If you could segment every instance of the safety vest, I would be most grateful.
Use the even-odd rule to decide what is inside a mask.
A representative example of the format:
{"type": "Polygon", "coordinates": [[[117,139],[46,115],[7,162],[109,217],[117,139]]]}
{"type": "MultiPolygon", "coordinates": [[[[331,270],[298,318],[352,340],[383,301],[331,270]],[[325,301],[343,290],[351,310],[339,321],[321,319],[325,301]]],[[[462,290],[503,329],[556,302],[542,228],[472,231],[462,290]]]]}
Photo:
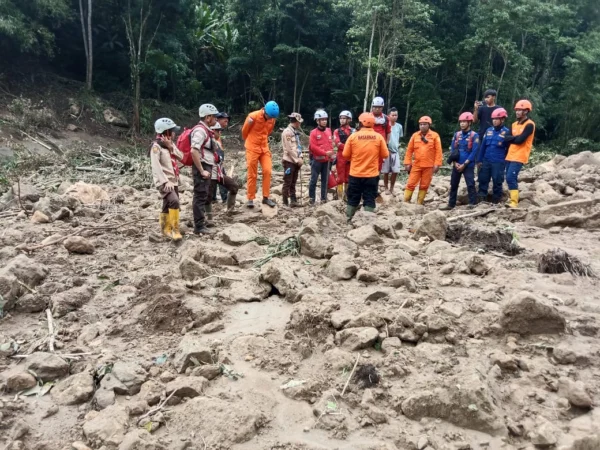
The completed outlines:
{"type": "Polygon", "coordinates": [[[514,122],[512,125],[512,135],[516,137],[522,134],[525,128],[528,124],[532,124],[534,128],[534,132],[521,144],[511,144],[506,157],[506,161],[518,162],[525,164],[528,162],[532,147],[535,133],[535,124],[531,119],[527,119],[524,123],[514,122]]]}

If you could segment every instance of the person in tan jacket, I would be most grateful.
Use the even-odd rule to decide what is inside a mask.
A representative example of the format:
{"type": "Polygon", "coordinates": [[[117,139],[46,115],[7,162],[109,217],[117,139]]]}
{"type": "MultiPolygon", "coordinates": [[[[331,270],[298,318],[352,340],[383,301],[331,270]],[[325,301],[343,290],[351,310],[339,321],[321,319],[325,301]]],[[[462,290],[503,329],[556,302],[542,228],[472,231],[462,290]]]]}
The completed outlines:
{"type": "Polygon", "coordinates": [[[158,188],[163,200],[162,210],[160,216],[160,223],[162,234],[176,241],[183,239],[179,227],[179,219],[180,207],[178,191],[179,169],[177,162],[182,160],[183,156],[175,144],[176,133],[181,129],[170,118],[160,118],[155,123],[156,137],[149,150],[154,184],[158,188]]]}
{"type": "Polygon", "coordinates": [[[286,129],[282,132],[283,161],[284,171],[284,182],[282,191],[283,201],[284,205],[294,207],[299,206],[296,194],[296,185],[300,169],[303,165],[302,150],[302,146],[300,141],[299,130],[303,121],[302,116],[298,113],[293,113],[288,116],[290,123],[286,129]]]}

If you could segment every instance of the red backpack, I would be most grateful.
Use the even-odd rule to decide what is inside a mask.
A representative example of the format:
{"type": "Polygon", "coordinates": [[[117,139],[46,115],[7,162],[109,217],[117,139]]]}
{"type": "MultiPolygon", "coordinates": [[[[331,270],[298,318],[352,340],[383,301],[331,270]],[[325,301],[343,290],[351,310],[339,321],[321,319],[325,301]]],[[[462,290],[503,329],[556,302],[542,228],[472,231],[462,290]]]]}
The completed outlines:
{"type": "Polygon", "coordinates": [[[181,134],[178,138],[176,144],[178,149],[182,152],[183,156],[181,163],[186,166],[193,166],[193,162],[191,150],[191,140],[192,134],[197,127],[201,127],[205,129],[207,136],[201,147],[202,156],[203,156],[204,148],[213,133],[204,124],[200,123],[190,129],[185,128],[181,134]]]}

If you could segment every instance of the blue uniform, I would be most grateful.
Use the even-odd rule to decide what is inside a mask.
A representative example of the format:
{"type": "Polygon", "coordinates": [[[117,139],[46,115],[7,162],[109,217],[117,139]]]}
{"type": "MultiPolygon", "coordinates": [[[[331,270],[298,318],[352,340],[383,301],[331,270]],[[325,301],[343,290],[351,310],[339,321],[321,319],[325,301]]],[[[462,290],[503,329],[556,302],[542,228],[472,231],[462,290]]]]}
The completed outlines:
{"type": "Polygon", "coordinates": [[[475,167],[475,159],[480,145],[479,135],[473,131],[470,130],[466,132],[462,131],[455,133],[451,145],[451,151],[458,151],[458,158],[457,163],[463,165],[468,160],[469,164],[465,166],[461,172],[453,165],[448,206],[455,207],[456,205],[458,189],[462,175],[464,176],[467,187],[469,198],[469,204],[475,205],[477,200],[474,175],[475,167]]]}
{"type": "Polygon", "coordinates": [[[483,200],[487,199],[488,191],[490,180],[493,181],[492,203],[499,203],[502,197],[502,186],[504,181],[505,169],[505,160],[510,143],[505,141],[505,137],[511,133],[506,126],[488,128],[484,135],[482,143],[476,159],[477,163],[482,163],[478,176],[479,188],[479,197],[483,200]]]}

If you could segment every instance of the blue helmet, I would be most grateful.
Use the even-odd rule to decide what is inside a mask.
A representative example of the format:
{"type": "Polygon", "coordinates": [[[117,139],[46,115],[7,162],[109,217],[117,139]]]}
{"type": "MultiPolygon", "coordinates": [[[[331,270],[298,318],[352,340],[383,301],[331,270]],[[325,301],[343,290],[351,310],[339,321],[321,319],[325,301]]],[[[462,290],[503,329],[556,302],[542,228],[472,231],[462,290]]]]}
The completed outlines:
{"type": "Polygon", "coordinates": [[[278,104],[274,101],[270,101],[268,102],[267,102],[264,108],[266,115],[270,118],[276,118],[279,116],[279,112],[280,112],[278,104]]]}

